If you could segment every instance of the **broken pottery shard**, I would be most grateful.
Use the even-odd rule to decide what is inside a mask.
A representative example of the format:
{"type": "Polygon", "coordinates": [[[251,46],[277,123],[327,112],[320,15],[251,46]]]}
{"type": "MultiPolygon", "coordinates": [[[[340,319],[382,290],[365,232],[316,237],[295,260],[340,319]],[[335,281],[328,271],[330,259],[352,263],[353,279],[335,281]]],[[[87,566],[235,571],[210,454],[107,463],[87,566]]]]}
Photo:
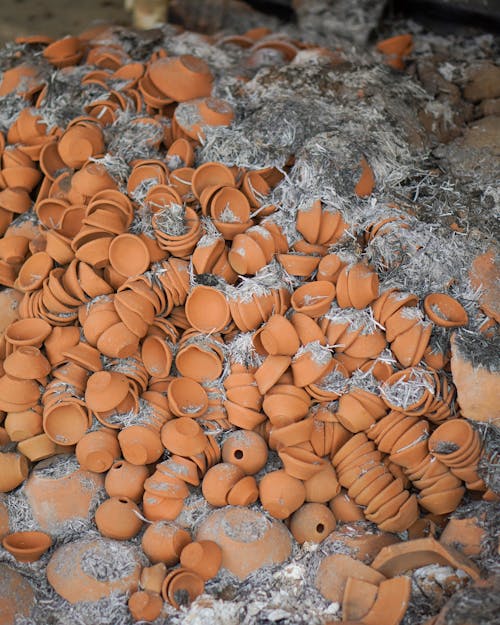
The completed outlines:
{"type": "Polygon", "coordinates": [[[391,577],[402,574],[407,571],[431,564],[439,564],[448,565],[462,570],[475,580],[479,578],[479,570],[475,564],[455,549],[441,544],[432,537],[428,537],[400,543],[383,548],[373,562],[372,567],[387,577],[391,577]]]}
{"type": "Polygon", "coordinates": [[[348,578],[351,577],[377,585],[385,579],[384,574],[344,554],[334,554],[324,558],[318,569],[316,577],[315,584],[318,589],[325,598],[333,602],[341,603],[348,578]]]}
{"type": "Polygon", "coordinates": [[[458,334],[452,335],[451,346],[452,350],[451,366],[453,381],[457,389],[457,397],[463,417],[473,420],[485,422],[500,418],[500,403],[499,399],[500,379],[500,371],[490,369],[489,365],[498,368],[498,341],[478,336],[475,340],[458,334]]]}
{"type": "Polygon", "coordinates": [[[13,625],[23,617],[29,617],[35,602],[33,590],[27,580],[19,573],[4,564],[0,564],[0,623],[3,625],[13,625]]]}
{"type": "Polygon", "coordinates": [[[492,248],[485,253],[479,256],[473,261],[471,269],[469,273],[469,277],[474,288],[480,288],[480,305],[486,314],[500,323],[500,265],[492,248]]]}

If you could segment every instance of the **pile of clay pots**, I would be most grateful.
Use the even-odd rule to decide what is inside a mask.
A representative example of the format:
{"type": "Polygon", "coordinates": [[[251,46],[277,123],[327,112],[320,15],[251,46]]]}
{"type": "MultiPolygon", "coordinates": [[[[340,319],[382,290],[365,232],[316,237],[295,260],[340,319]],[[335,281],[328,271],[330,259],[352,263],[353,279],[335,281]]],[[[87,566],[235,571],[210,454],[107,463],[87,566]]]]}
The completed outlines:
{"type": "MultiPolygon", "coordinates": [[[[195,151],[208,126],[229,125],[235,115],[229,103],[212,97],[213,74],[204,60],[189,55],[173,57],[157,50],[147,64],[133,62],[121,47],[95,44],[90,37],[66,38],[43,47],[43,57],[56,68],[68,68],[83,60],[96,68],[83,77],[82,88],[96,83],[108,91],[106,97],[93,102],[64,128],[47,126],[42,115],[47,86],[37,68],[23,64],[3,73],[0,95],[19,93],[27,104],[10,128],[0,157],[0,283],[7,288],[2,305],[11,315],[1,327],[0,439],[9,451],[0,451],[0,492],[9,492],[24,483],[32,464],[60,453],[74,452],[82,468],[104,476],[108,499],[98,507],[94,520],[102,536],[124,541],[138,535],[148,521],[141,547],[153,565],[142,571],[139,590],[130,596],[129,606],[134,619],[152,620],[160,614],[164,599],[176,607],[192,602],[230,556],[214,540],[196,540],[174,523],[196,487],[212,507],[261,505],[273,518],[285,521],[297,542],[320,542],[334,530],[337,522],[367,519],[388,532],[410,531],[423,511],[437,516],[454,512],[466,489],[492,496],[477,472],[482,442],[473,427],[460,416],[447,370],[448,354],[433,354],[428,345],[434,325],[451,328],[467,325],[467,314],[459,302],[446,294],[432,293],[420,303],[416,295],[380,288],[377,272],[363,261],[349,262],[332,251],[349,227],[348,217],[316,200],[296,211],[296,238],[291,245],[273,214],[280,209],[267,199],[283,175],[273,167],[254,171],[212,162],[195,165],[195,151]],[[131,123],[146,126],[162,158],[132,161],[125,185],[114,179],[100,158],[106,153],[105,131],[130,107],[137,112],[131,123]],[[270,287],[260,284],[259,272],[272,263],[289,279],[270,287]],[[244,333],[252,333],[248,345],[254,357],[238,360],[230,346],[244,333]],[[263,473],[270,451],[278,454],[283,468],[263,473]],[[150,228],[137,229],[137,215],[150,215],[150,228]],[[232,429],[220,447],[215,434],[232,429]],[[32,210],[32,219],[15,219],[32,210]]],[[[3,545],[18,557],[16,541],[35,559],[51,546],[50,537],[33,535],[28,538],[6,537],[3,545]]],[[[293,59],[298,43],[268,40],[255,44],[253,31],[231,42],[258,51],[270,48],[293,59]]],[[[362,198],[372,193],[376,178],[365,159],[352,192],[362,198]]],[[[376,607],[386,594],[410,595],[407,577],[381,582],[376,607]]],[[[366,591],[354,574],[347,595],[366,591]]],[[[378,606],[364,623],[380,622],[378,606]]]]}

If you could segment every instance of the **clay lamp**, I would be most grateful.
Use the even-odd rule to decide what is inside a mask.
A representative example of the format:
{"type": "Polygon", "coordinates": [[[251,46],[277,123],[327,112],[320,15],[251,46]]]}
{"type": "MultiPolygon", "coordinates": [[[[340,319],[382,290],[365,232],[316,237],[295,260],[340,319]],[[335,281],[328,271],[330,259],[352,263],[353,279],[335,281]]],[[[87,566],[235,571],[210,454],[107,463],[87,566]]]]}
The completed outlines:
{"type": "Polygon", "coordinates": [[[468,321],[468,316],[462,305],[455,299],[443,293],[435,293],[427,296],[424,300],[424,309],[427,315],[436,325],[444,327],[457,327],[467,325],[468,321]]]}
{"type": "Polygon", "coordinates": [[[3,367],[6,374],[21,379],[42,379],[50,373],[51,367],[49,362],[37,347],[30,346],[21,346],[4,360],[3,367]]]}
{"type": "MultiPolygon", "coordinates": [[[[57,151],[60,158],[66,166],[75,169],[80,169],[91,157],[104,152],[104,144],[102,132],[97,124],[76,124],[68,128],[59,141],[57,145],[57,151]]],[[[53,171],[57,164],[54,157],[52,163],[47,163],[49,171],[53,171]]]]}
{"type": "MultiPolygon", "coordinates": [[[[261,175],[258,171],[249,171],[244,174],[242,181],[241,188],[247,197],[252,208],[262,208],[262,204],[265,197],[269,195],[271,191],[271,187],[261,175]]],[[[266,215],[266,209],[259,211],[259,215],[266,215]]]]}
{"type": "Polygon", "coordinates": [[[208,399],[207,394],[203,387],[197,382],[189,378],[179,377],[172,380],[169,385],[167,394],[170,409],[175,416],[184,417],[188,415],[194,418],[201,416],[205,413],[208,407],[208,399]]]}
{"type": "Polygon", "coordinates": [[[60,453],[63,448],[58,446],[52,441],[48,437],[45,433],[43,433],[24,440],[18,443],[18,451],[28,458],[32,462],[37,462],[48,458],[58,453],[60,453]]]}
{"type": "Polygon", "coordinates": [[[104,536],[118,540],[129,540],[138,534],[142,526],[142,521],[140,511],[137,505],[130,499],[123,496],[106,499],[97,509],[95,515],[95,522],[100,533],[104,536]]]}
{"type": "Polygon", "coordinates": [[[352,307],[359,309],[364,308],[370,304],[377,298],[379,290],[379,280],[377,274],[372,268],[361,263],[358,263],[353,265],[344,267],[339,274],[337,282],[337,303],[341,308],[352,307]]]}
{"type": "Polygon", "coordinates": [[[18,442],[39,434],[43,433],[42,420],[42,410],[39,405],[25,411],[9,413],[7,414],[3,425],[11,442],[18,442]]]}
{"type": "Polygon", "coordinates": [[[20,562],[35,562],[52,546],[52,538],[46,533],[39,531],[22,531],[9,534],[3,538],[2,543],[3,547],[10,553],[20,562]]]}
{"type": "Polygon", "coordinates": [[[181,417],[167,422],[162,428],[161,433],[161,439],[163,444],[170,452],[181,456],[190,457],[201,452],[206,448],[208,441],[201,428],[194,420],[188,417],[181,417]]]}
{"type": "Polygon", "coordinates": [[[151,63],[148,69],[148,75],[151,81],[160,92],[178,102],[209,96],[211,92],[213,77],[207,64],[200,58],[190,55],[183,55],[178,57],[169,57],[161,58],[151,63]]]}
{"type": "Polygon", "coordinates": [[[194,152],[192,144],[189,140],[181,138],[174,141],[169,147],[167,151],[167,161],[171,170],[176,170],[182,167],[191,168],[194,163],[194,152]]]}
{"type": "Polygon", "coordinates": [[[131,331],[122,321],[107,328],[99,337],[97,344],[97,349],[104,355],[113,358],[127,358],[136,352],[139,346],[139,339],[138,335],[131,331]]]}

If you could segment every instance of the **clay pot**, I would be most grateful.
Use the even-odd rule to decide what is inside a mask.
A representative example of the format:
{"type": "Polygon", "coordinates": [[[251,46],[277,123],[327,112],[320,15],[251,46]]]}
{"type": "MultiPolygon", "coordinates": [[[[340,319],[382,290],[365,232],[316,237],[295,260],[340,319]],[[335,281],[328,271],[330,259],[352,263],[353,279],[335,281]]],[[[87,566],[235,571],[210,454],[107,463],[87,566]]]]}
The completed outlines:
{"type": "Polygon", "coordinates": [[[128,608],[132,617],[136,621],[145,621],[152,622],[160,616],[163,606],[163,600],[159,594],[149,591],[137,591],[132,593],[128,601],[128,608]]]}
{"type": "Polygon", "coordinates": [[[88,412],[85,407],[76,402],[69,402],[61,401],[61,402],[45,408],[43,412],[43,427],[46,434],[54,443],[65,446],[74,445],[82,438],[91,424],[88,412]]]}
{"type": "Polygon", "coordinates": [[[240,430],[229,435],[224,441],[222,448],[222,458],[225,463],[231,463],[242,469],[245,474],[250,475],[257,473],[265,466],[268,456],[268,448],[266,442],[257,432],[240,430]]]}
{"type": "Polygon", "coordinates": [[[180,609],[181,605],[185,605],[189,606],[204,590],[204,583],[202,578],[194,572],[180,568],[172,571],[168,574],[164,581],[162,589],[162,595],[165,600],[170,602],[175,608],[180,609]]]}
{"type": "Polygon", "coordinates": [[[172,352],[169,345],[166,340],[159,336],[151,335],[145,338],[142,344],[141,351],[141,356],[145,367],[150,375],[160,379],[168,377],[172,363],[172,352]]]}
{"type": "Polygon", "coordinates": [[[23,531],[9,534],[3,538],[2,543],[3,547],[10,553],[20,562],[35,562],[52,546],[52,540],[49,535],[43,532],[35,531],[23,531]]]}
{"type": "Polygon", "coordinates": [[[210,95],[212,87],[212,75],[208,66],[202,59],[191,55],[181,55],[183,56],[161,58],[151,63],[148,69],[148,76],[153,84],[161,93],[178,102],[182,102],[210,95]]]}
{"type": "Polygon", "coordinates": [[[95,516],[95,522],[100,533],[104,536],[118,540],[129,540],[138,534],[142,526],[142,521],[139,508],[132,500],[124,496],[112,497],[106,500],[97,508],[95,516]]]}
{"type": "Polygon", "coordinates": [[[262,505],[272,516],[279,519],[283,519],[287,518],[301,506],[305,500],[305,487],[301,481],[289,475],[283,470],[268,472],[262,479],[259,484],[259,494],[262,505]]]}
{"type": "Polygon", "coordinates": [[[197,199],[201,199],[201,194],[205,188],[216,186],[233,187],[235,186],[235,179],[231,170],[223,164],[215,162],[207,162],[198,167],[192,177],[192,190],[197,199]]]}
{"type": "Polygon", "coordinates": [[[379,280],[377,275],[372,268],[361,263],[351,265],[346,265],[339,274],[336,285],[337,287],[337,303],[341,308],[352,307],[359,309],[364,308],[373,302],[378,296],[379,280]]]}
{"type": "Polygon", "coordinates": [[[162,427],[161,434],[161,440],[166,449],[173,453],[181,456],[190,457],[203,451],[207,445],[208,442],[200,426],[192,419],[188,417],[181,417],[168,422],[162,427]]]}
{"type": "Polygon", "coordinates": [[[115,433],[111,430],[103,427],[102,429],[87,433],[78,441],[75,452],[78,460],[82,468],[97,473],[104,473],[110,469],[115,459],[120,457],[121,451],[115,433]]]}
{"type": "Polygon", "coordinates": [[[156,563],[163,562],[169,567],[173,566],[179,562],[181,552],[192,540],[189,532],[174,523],[168,522],[154,522],[147,527],[142,539],[141,544],[144,552],[151,562],[156,563]]]}
{"type": "Polygon", "coordinates": [[[109,247],[109,261],[112,267],[119,273],[124,276],[131,277],[143,273],[149,268],[150,262],[150,256],[148,248],[142,239],[138,236],[129,233],[119,235],[113,239],[109,247]]]}
{"type": "Polygon", "coordinates": [[[125,375],[112,371],[100,371],[90,376],[87,382],[85,393],[85,400],[89,408],[96,412],[103,412],[111,410],[120,404],[127,396],[129,389],[129,382],[125,375]]]}
{"type": "Polygon", "coordinates": [[[184,417],[188,415],[192,418],[202,416],[206,411],[208,407],[208,399],[207,394],[203,387],[197,382],[189,378],[180,377],[182,378],[174,378],[169,385],[167,396],[168,397],[169,407],[173,414],[179,417],[184,417]]]}
{"type": "Polygon", "coordinates": [[[290,517],[290,531],[300,545],[307,541],[317,543],[322,542],[335,528],[336,523],[334,516],[328,507],[319,503],[306,503],[290,517]]]}
{"type": "Polygon", "coordinates": [[[41,460],[46,459],[62,451],[64,447],[60,447],[55,443],[44,433],[43,433],[19,442],[17,447],[18,451],[28,458],[32,462],[37,462],[41,460]]]}
{"type": "Polygon", "coordinates": [[[259,390],[262,395],[266,393],[269,389],[275,385],[288,368],[291,363],[291,358],[288,356],[268,356],[259,368],[255,371],[254,378],[259,390]]]}
{"type": "Polygon", "coordinates": [[[278,564],[286,560],[291,552],[291,541],[290,534],[282,523],[269,519],[259,511],[242,508],[223,508],[213,512],[201,522],[196,535],[196,541],[210,540],[218,544],[222,551],[222,566],[242,580],[250,573],[268,564],[278,564]]]}
{"type": "Polygon", "coordinates": [[[424,309],[427,315],[436,325],[444,327],[457,327],[467,325],[468,321],[468,316],[462,305],[455,299],[443,293],[435,293],[427,296],[424,300],[424,309]]]}
{"type": "Polygon", "coordinates": [[[107,473],[104,484],[107,494],[112,498],[126,497],[137,503],[141,501],[144,491],[144,482],[149,475],[148,469],[144,466],[140,466],[134,465],[124,460],[120,460],[113,464],[107,473]]]}
{"type": "Polygon", "coordinates": [[[355,503],[348,495],[347,492],[343,491],[338,494],[329,502],[329,506],[338,522],[339,521],[349,523],[359,521],[365,519],[362,508],[355,503]]]}
{"type": "Polygon", "coordinates": [[[212,287],[198,285],[190,293],[185,303],[185,307],[186,315],[191,325],[200,332],[209,333],[221,331],[227,326],[231,319],[230,311],[228,303],[223,293],[212,287]]]}
{"type": "Polygon", "coordinates": [[[313,342],[303,347],[295,356],[291,364],[294,384],[299,387],[305,387],[313,384],[320,380],[327,374],[331,367],[332,359],[331,353],[328,349],[321,346],[318,342],[313,342]]]}
{"type": "Polygon", "coordinates": [[[27,459],[22,455],[10,452],[0,452],[0,492],[9,492],[21,484],[25,480],[28,475],[29,469],[27,459]]]}
{"type": "Polygon", "coordinates": [[[153,418],[137,425],[130,425],[121,430],[118,437],[123,456],[129,462],[135,465],[143,465],[150,464],[158,460],[162,454],[164,450],[160,437],[160,423],[156,423],[153,418]]]}
{"type": "Polygon", "coordinates": [[[77,540],[59,547],[54,553],[47,567],[47,578],[50,584],[59,595],[73,604],[84,601],[95,602],[102,598],[108,597],[113,593],[126,593],[133,592],[137,587],[142,566],[140,554],[140,550],[128,543],[119,543],[103,538],[77,540]],[[100,566],[112,568],[115,572],[111,580],[107,577],[103,579],[94,568],[88,566],[89,562],[98,562],[100,566]],[[128,566],[124,567],[119,565],[120,562],[127,562],[128,566]]]}
{"type": "Polygon", "coordinates": [[[21,319],[10,324],[5,331],[5,338],[8,345],[11,346],[9,353],[18,347],[23,346],[31,346],[40,348],[45,340],[50,334],[52,330],[51,326],[45,321],[41,319],[36,319],[30,318],[28,319],[21,319]]]}
{"type": "Polygon", "coordinates": [[[273,315],[268,321],[260,334],[260,339],[264,348],[268,354],[273,355],[293,356],[299,348],[300,344],[299,338],[292,324],[286,318],[281,315],[273,315]]]}
{"type": "Polygon", "coordinates": [[[236,465],[224,462],[216,465],[210,468],[205,475],[202,484],[202,492],[207,502],[216,507],[221,507],[228,504],[228,495],[231,490],[245,475],[244,471],[236,465]]]}
{"type": "Polygon", "coordinates": [[[315,281],[307,283],[295,290],[291,299],[291,304],[294,310],[312,317],[318,317],[328,312],[329,308],[335,297],[335,287],[331,282],[323,281],[315,281]]]}
{"type": "Polygon", "coordinates": [[[183,568],[194,572],[206,581],[216,576],[221,566],[222,560],[222,551],[218,544],[209,540],[192,542],[185,546],[180,555],[180,563],[183,568]]]}
{"type": "Polygon", "coordinates": [[[43,432],[42,421],[42,409],[38,406],[25,411],[8,413],[4,422],[4,426],[9,438],[13,442],[18,442],[37,435],[43,432]]]}

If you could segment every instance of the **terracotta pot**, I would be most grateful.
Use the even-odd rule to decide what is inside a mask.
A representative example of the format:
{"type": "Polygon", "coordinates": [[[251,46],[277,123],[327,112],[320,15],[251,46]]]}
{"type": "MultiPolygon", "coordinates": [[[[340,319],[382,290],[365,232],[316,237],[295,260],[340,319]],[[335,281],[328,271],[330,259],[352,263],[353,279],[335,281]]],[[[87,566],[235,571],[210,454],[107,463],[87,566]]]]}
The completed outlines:
{"type": "Polygon", "coordinates": [[[205,188],[211,187],[216,185],[220,186],[231,187],[235,187],[235,179],[233,174],[230,169],[221,163],[211,162],[207,162],[198,167],[192,177],[192,190],[197,199],[201,199],[201,194],[205,188]]]}
{"type": "Polygon", "coordinates": [[[208,443],[201,427],[192,419],[188,417],[181,417],[168,422],[162,427],[161,434],[161,440],[166,449],[175,454],[182,456],[190,457],[203,451],[208,443]]]}
{"type": "Polygon", "coordinates": [[[219,570],[222,562],[222,551],[218,544],[209,540],[194,542],[190,543],[183,548],[180,557],[180,564],[184,569],[192,571],[201,577],[205,581],[215,577],[219,570]]]}
{"type": "Polygon", "coordinates": [[[298,510],[293,514],[290,520],[290,531],[300,545],[307,541],[317,543],[321,542],[335,529],[336,521],[330,509],[325,505],[318,503],[306,503],[298,510]]]}
{"type": "Polygon", "coordinates": [[[8,625],[15,623],[15,620],[23,617],[27,618],[31,617],[32,610],[36,602],[34,593],[31,585],[25,577],[6,564],[0,564],[0,574],[2,581],[2,585],[0,588],[0,602],[2,606],[2,618],[4,623],[8,625]]]}
{"type": "Polygon", "coordinates": [[[268,356],[263,363],[255,372],[254,377],[260,393],[265,394],[270,388],[276,384],[279,379],[285,372],[291,363],[291,358],[288,356],[268,356]]]}
{"type": "Polygon", "coordinates": [[[35,562],[52,546],[52,538],[47,533],[36,531],[23,531],[9,534],[3,538],[2,543],[3,547],[10,553],[20,562],[35,562]]]}
{"type": "Polygon", "coordinates": [[[147,527],[143,535],[141,543],[144,552],[151,562],[156,563],[163,562],[169,567],[173,566],[179,562],[180,556],[182,551],[192,540],[189,532],[174,523],[168,522],[154,522],[147,527]]]}
{"type": "Polygon", "coordinates": [[[61,402],[45,408],[43,412],[43,428],[48,437],[56,444],[65,446],[74,445],[82,438],[87,430],[90,426],[90,421],[89,414],[85,407],[76,402],[66,401],[61,402]]]}
{"type": "Polygon", "coordinates": [[[427,296],[424,300],[424,309],[427,315],[436,325],[444,327],[457,327],[467,325],[468,321],[468,316],[462,305],[455,299],[443,293],[435,293],[427,296]]]}
{"type": "Polygon", "coordinates": [[[37,406],[25,411],[8,413],[3,424],[10,441],[14,442],[18,442],[37,435],[43,432],[42,422],[41,407],[37,406]]]}
{"type": "Polygon", "coordinates": [[[28,461],[23,455],[10,452],[0,452],[0,459],[1,476],[0,481],[0,492],[9,492],[21,484],[25,480],[28,475],[29,469],[28,461]]]}
{"type": "Polygon", "coordinates": [[[242,580],[249,574],[267,564],[278,564],[286,560],[291,552],[291,537],[285,526],[278,521],[272,520],[259,511],[245,508],[222,508],[212,512],[201,522],[196,535],[196,541],[210,540],[218,544],[222,551],[222,566],[242,580]]]}
{"type": "Polygon", "coordinates": [[[145,621],[152,622],[160,616],[163,606],[163,601],[160,595],[150,591],[139,591],[133,592],[128,600],[128,608],[132,617],[136,621],[145,621]]]}
{"type": "Polygon", "coordinates": [[[269,355],[276,355],[293,356],[299,348],[300,344],[299,338],[292,324],[283,315],[273,315],[266,324],[261,332],[260,337],[263,346],[269,355]]]}
{"type": "Polygon", "coordinates": [[[305,500],[305,489],[301,481],[289,475],[283,470],[268,472],[262,479],[259,484],[259,494],[262,505],[273,517],[280,519],[288,518],[292,513],[299,509],[305,500]]]}
{"type": "Polygon", "coordinates": [[[120,404],[126,397],[129,390],[129,382],[125,375],[112,371],[100,371],[90,376],[87,382],[85,393],[85,401],[90,409],[97,412],[103,412],[111,410],[120,404]]]}
{"type": "Polygon", "coordinates": [[[331,282],[323,281],[315,281],[304,285],[295,290],[291,299],[291,304],[294,310],[312,317],[317,317],[327,313],[335,296],[335,287],[331,282]]]}
{"type": "Polygon", "coordinates": [[[148,74],[151,81],[160,92],[178,102],[209,96],[212,88],[212,75],[208,66],[202,59],[191,55],[181,55],[183,56],[160,58],[149,65],[148,74]]]}
{"type": "Polygon", "coordinates": [[[149,251],[143,240],[138,236],[131,234],[122,234],[113,239],[109,248],[109,261],[114,269],[124,276],[129,277],[144,273],[149,268],[150,262],[150,256],[149,251]]]}
{"type": "Polygon", "coordinates": [[[331,366],[332,356],[330,350],[321,346],[318,342],[308,344],[298,351],[291,363],[291,367],[293,375],[294,384],[299,387],[305,387],[315,383],[323,378],[327,373],[331,366]]]}
{"type": "Polygon", "coordinates": [[[222,330],[227,326],[231,319],[230,309],[226,298],[223,293],[212,287],[198,285],[190,293],[186,301],[185,306],[186,315],[191,325],[201,332],[208,333],[217,332],[222,330]]]}
{"type": "Polygon", "coordinates": [[[245,474],[250,475],[257,473],[265,466],[268,456],[268,448],[266,442],[258,433],[251,431],[236,431],[228,436],[225,440],[222,447],[222,458],[225,463],[231,463],[243,470],[245,474]]]}
{"type": "Polygon", "coordinates": [[[95,522],[100,533],[104,536],[118,540],[129,540],[138,534],[142,526],[142,521],[139,508],[132,500],[124,496],[112,497],[106,500],[97,508],[95,516],[95,522]]]}
{"type": "Polygon", "coordinates": [[[352,577],[348,577],[343,594],[342,605],[342,610],[346,621],[359,621],[367,614],[374,603],[377,596],[378,590],[377,585],[352,577]]]}
{"type": "Polygon", "coordinates": [[[224,462],[216,465],[210,468],[205,475],[202,484],[202,492],[207,502],[216,507],[221,507],[228,504],[228,495],[231,490],[245,475],[244,471],[238,466],[224,462]]]}
{"type": "Polygon", "coordinates": [[[167,396],[168,396],[169,407],[173,414],[179,417],[185,417],[189,415],[192,419],[203,415],[206,411],[208,407],[208,399],[207,394],[203,387],[197,382],[189,378],[180,377],[182,378],[174,378],[169,385],[167,396]]]}
{"type": "Polygon", "coordinates": [[[121,460],[114,463],[109,470],[106,476],[104,485],[107,493],[111,498],[122,497],[128,498],[137,503],[141,502],[144,491],[144,482],[149,475],[148,469],[144,466],[140,466],[134,465],[124,460],[121,460]]]}
{"type": "Polygon", "coordinates": [[[103,427],[102,429],[87,433],[78,441],[75,452],[78,460],[82,468],[98,473],[104,473],[111,467],[115,459],[120,457],[121,451],[114,432],[103,427]]]}
{"type": "Polygon", "coordinates": [[[170,602],[175,608],[180,609],[181,605],[180,598],[182,598],[182,605],[190,605],[204,590],[204,583],[202,578],[194,572],[180,568],[172,571],[168,574],[164,581],[162,589],[162,595],[165,600],[170,602]]]}

